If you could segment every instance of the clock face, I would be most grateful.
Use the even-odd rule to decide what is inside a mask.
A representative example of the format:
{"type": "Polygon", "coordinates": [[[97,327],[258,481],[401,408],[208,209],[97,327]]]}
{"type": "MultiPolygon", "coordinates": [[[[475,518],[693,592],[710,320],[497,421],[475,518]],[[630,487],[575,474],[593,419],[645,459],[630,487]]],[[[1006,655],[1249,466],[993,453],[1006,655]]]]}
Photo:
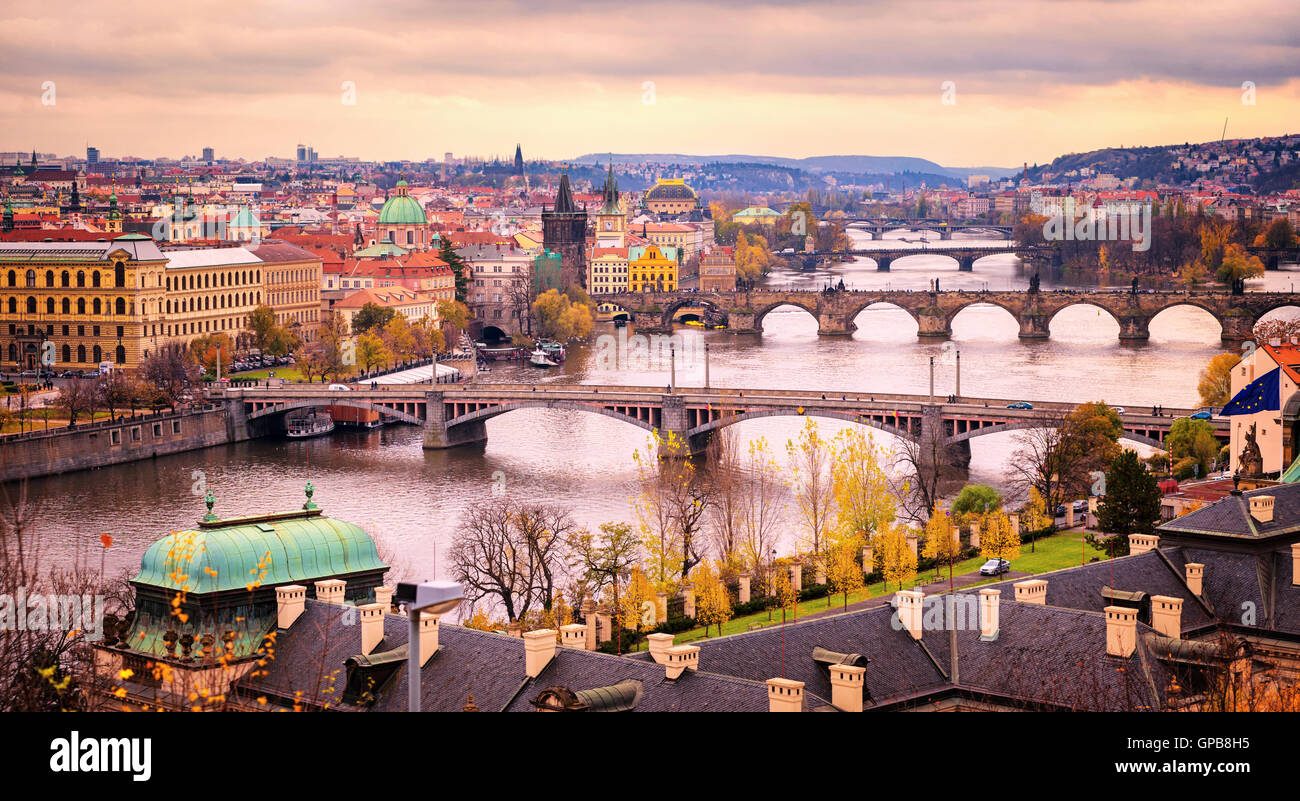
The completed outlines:
{"type": "Polygon", "coordinates": [[[613,225],[612,221],[606,221],[605,224],[605,229],[608,230],[612,230],[612,225],[613,225]]]}

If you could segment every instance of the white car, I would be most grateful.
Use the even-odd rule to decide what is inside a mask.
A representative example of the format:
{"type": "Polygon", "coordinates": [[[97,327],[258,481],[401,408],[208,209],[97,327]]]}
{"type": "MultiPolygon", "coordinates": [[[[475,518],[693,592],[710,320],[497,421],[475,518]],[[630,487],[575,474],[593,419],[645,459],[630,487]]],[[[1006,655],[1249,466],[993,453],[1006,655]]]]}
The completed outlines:
{"type": "Polygon", "coordinates": [[[351,388],[345,385],[341,384],[332,384],[327,388],[331,391],[351,391],[351,388]]]}

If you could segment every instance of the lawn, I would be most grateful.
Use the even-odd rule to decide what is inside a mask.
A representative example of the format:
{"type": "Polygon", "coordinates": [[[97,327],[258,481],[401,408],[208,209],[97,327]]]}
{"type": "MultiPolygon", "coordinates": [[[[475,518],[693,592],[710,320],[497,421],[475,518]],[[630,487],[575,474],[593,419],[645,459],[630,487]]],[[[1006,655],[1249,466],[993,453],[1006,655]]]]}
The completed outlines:
{"type": "Polygon", "coordinates": [[[273,376],[269,375],[274,372],[274,377],[284,379],[290,382],[300,382],[305,380],[305,375],[294,365],[284,365],[276,367],[240,373],[222,375],[232,380],[263,380],[273,376]]]}
{"type": "MultiPolygon", "coordinates": [[[[1059,534],[1036,541],[1033,553],[1029,544],[1022,545],[1020,555],[1011,561],[1015,571],[1036,574],[1077,566],[1094,557],[1105,558],[1102,553],[1089,547],[1084,550],[1081,532],[1074,531],[1059,534]]],[[[740,633],[754,628],[782,623],[781,610],[777,609],[771,613],[763,612],[733,619],[722,625],[722,635],[740,633]]],[[[833,609],[842,610],[845,602],[842,594],[798,603],[796,614],[786,613],[788,621],[833,609]]],[[[894,584],[887,586],[881,581],[849,594],[847,602],[851,604],[889,595],[901,588],[894,584]]],[[[986,561],[982,556],[954,564],[953,575],[958,576],[976,571],[986,561]]],[[[674,642],[680,644],[706,637],[703,627],[676,634],[674,642]]],[[[933,582],[935,571],[925,571],[903,586],[908,589],[933,582]]],[[[963,588],[1001,581],[1001,577],[984,579],[967,585],[963,588]]],[[[948,572],[945,568],[941,573],[945,593],[948,572]]],[[[708,636],[718,636],[715,625],[708,636]]],[[[809,578],[805,573],[805,584],[809,578]]]]}

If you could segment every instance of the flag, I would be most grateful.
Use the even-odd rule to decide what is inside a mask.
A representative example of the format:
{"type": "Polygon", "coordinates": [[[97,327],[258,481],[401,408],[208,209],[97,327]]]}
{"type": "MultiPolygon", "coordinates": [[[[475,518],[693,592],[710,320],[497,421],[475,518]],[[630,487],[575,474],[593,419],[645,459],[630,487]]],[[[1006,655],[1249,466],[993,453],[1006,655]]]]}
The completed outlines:
{"type": "Polygon", "coordinates": [[[1275,369],[1250,383],[1239,392],[1225,405],[1220,413],[1224,415],[1234,415],[1251,414],[1263,411],[1280,409],[1280,367],[1275,369]]]}

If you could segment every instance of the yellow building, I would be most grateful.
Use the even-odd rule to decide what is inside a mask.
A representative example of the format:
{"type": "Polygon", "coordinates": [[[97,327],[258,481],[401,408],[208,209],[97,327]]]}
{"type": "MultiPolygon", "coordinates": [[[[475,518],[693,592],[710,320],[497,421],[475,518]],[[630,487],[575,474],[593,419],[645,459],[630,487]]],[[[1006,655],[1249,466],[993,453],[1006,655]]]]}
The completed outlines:
{"type": "Polygon", "coordinates": [[[589,293],[593,295],[627,291],[629,284],[629,249],[624,247],[594,247],[589,251],[587,285],[589,293]]]}
{"type": "Polygon", "coordinates": [[[683,179],[661,179],[644,195],[644,205],[651,212],[657,214],[663,213],[674,214],[688,213],[700,207],[699,199],[694,190],[686,184],[683,179]]]}
{"type": "Polygon", "coordinates": [[[163,312],[165,256],[150,238],[132,234],[109,240],[72,242],[13,242],[0,244],[0,290],[4,297],[0,310],[0,358],[6,371],[44,369],[55,371],[94,369],[105,361],[124,368],[133,368],[157,346],[151,344],[165,317],[163,312]]]}
{"type": "Polygon", "coordinates": [[[679,269],[675,251],[670,248],[662,248],[656,244],[629,248],[628,279],[628,289],[633,292],[654,291],[673,291],[677,290],[679,269]]]}

